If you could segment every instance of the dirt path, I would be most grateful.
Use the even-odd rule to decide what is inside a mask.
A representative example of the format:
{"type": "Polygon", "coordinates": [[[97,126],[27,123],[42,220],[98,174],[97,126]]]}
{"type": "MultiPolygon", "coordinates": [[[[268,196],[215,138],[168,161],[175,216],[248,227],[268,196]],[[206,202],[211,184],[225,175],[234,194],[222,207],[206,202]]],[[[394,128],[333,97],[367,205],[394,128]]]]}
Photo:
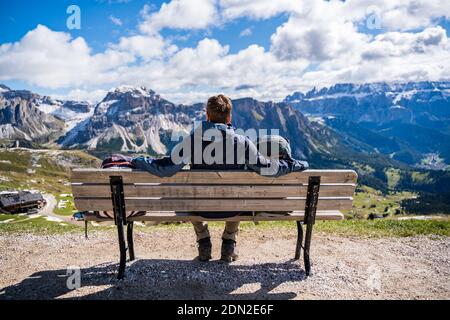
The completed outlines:
{"type": "Polygon", "coordinates": [[[44,199],[46,200],[46,204],[45,207],[40,210],[39,214],[40,214],[51,217],[60,218],[60,216],[55,215],[53,212],[53,211],[57,204],[57,200],[56,199],[53,195],[49,194],[43,194],[44,199]]]}
{"type": "Polygon", "coordinates": [[[50,194],[44,194],[43,196],[47,203],[43,209],[39,211],[39,214],[49,217],[52,220],[58,222],[58,221],[63,222],[75,224],[77,225],[81,225],[81,223],[77,223],[73,220],[71,216],[66,216],[58,215],[53,212],[54,208],[57,206],[57,202],[56,197],[50,194]]]}
{"type": "MultiPolygon", "coordinates": [[[[90,240],[85,240],[81,234],[54,236],[12,236],[0,235],[0,299],[51,299],[55,298],[122,299],[353,299],[450,299],[450,238],[429,239],[424,237],[372,239],[347,238],[317,234],[313,238],[312,254],[314,275],[306,280],[302,269],[303,265],[291,260],[295,244],[294,229],[274,228],[269,231],[261,228],[244,229],[239,238],[240,260],[227,266],[216,260],[209,263],[202,263],[192,260],[196,253],[193,231],[186,227],[166,229],[158,228],[149,233],[137,231],[135,244],[138,260],[128,266],[126,280],[120,281],[115,279],[118,257],[118,250],[114,232],[98,232],[92,235],[90,240]],[[69,266],[81,266],[81,288],[72,291],[67,288],[67,270],[69,266]]],[[[212,228],[214,259],[218,259],[220,228],[212,228]]]]}

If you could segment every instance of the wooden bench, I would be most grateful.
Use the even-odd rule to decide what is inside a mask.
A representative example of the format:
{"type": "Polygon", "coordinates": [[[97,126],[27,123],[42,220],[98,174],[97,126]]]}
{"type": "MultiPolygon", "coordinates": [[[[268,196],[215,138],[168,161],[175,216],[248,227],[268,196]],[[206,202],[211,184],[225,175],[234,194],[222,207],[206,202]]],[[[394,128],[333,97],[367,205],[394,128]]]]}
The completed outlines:
{"type": "Polygon", "coordinates": [[[297,222],[297,242],[294,259],[299,260],[302,247],[304,251],[305,274],[309,276],[311,267],[309,254],[313,227],[315,220],[340,220],[344,218],[341,211],[351,209],[357,178],[356,172],[351,170],[311,170],[293,173],[277,178],[262,176],[253,172],[241,171],[182,171],[169,178],[161,178],[145,172],[128,169],[74,169],[71,180],[75,205],[78,210],[86,212],[84,221],[114,221],[117,226],[120,252],[119,279],[123,278],[126,264],[126,253],[128,248],[131,261],[135,259],[133,240],[133,221],[173,222],[178,221],[268,221],[289,220],[297,222]],[[219,212],[230,211],[246,212],[247,214],[224,219],[203,218],[194,212],[219,212]],[[282,211],[291,212],[290,214],[258,214],[282,211]],[[124,226],[127,226],[127,239],[128,247],[125,241],[124,226]],[[108,216],[97,214],[100,212],[111,212],[108,216]],[[307,228],[304,236],[302,222],[307,228]]]}

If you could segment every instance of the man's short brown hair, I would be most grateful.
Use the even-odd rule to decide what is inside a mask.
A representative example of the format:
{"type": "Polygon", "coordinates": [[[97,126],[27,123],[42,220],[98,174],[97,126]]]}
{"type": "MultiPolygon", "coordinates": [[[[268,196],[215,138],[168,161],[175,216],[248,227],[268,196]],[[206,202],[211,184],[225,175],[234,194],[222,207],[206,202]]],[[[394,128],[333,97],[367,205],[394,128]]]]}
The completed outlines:
{"type": "Polygon", "coordinates": [[[231,117],[232,107],[232,103],[230,99],[223,94],[219,94],[208,99],[207,105],[206,109],[211,122],[228,124],[227,123],[231,117]]]}

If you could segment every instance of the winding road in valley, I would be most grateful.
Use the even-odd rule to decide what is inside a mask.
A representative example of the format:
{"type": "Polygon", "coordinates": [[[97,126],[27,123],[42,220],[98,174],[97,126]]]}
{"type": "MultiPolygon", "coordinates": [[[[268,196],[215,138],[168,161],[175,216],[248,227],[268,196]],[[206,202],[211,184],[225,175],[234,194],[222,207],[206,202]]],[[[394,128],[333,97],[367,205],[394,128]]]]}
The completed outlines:
{"type": "Polygon", "coordinates": [[[70,216],[66,216],[58,215],[53,212],[54,209],[57,205],[57,201],[55,197],[53,195],[49,194],[43,194],[43,196],[47,203],[44,208],[42,208],[39,212],[39,214],[49,217],[50,219],[54,219],[57,223],[57,219],[60,222],[65,222],[73,224],[80,225],[70,216]]]}

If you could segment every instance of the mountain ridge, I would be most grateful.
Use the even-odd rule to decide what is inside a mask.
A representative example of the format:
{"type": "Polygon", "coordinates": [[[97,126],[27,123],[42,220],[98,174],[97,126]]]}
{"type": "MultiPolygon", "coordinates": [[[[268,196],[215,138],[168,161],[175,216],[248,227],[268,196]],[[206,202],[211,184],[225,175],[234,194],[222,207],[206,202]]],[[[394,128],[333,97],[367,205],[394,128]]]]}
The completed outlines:
{"type": "MultiPolygon", "coordinates": [[[[250,128],[278,129],[282,135],[290,139],[293,146],[294,154],[300,158],[310,158],[319,154],[329,158],[348,158],[346,154],[383,154],[387,157],[411,165],[423,165],[423,158],[443,159],[448,162],[450,155],[450,144],[437,140],[447,140],[446,121],[450,121],[450,82],[446,81],[426,82],[350,84],[337,84],[329,88],[313,89],[306,93],[296,92],[281,102],[264,102],[249,98],[234,99],[233,123],[236,127],[246,130],[250,128]],[[416,133],[413,139],[401,133],[402,127],[416,133]],[[438,129],[430,128],[430,122],[441,125],[438,129]],[[413,145],[418,140],[421,145],[413,145]],[[428,123],[424,124],[424,119],[428,119],[428,123]],[[427,139],[434,143],[427,144],[427,139]]],[[[172,135],[186,134],[191,130],[193,121],[200,121],[204,116],[204,103],[198,103],[191,105],[175,104],[163,98],[153,90],[143,87],[121,86],[109,91],[102,101],[94,105],[87,102],[65,101],[43,96],[24,90],[13,90],[2,84],[0,94],[4,102],[16,98],[28,105],[32,114],[35,108],[44,113],[49,127],[42,136],[19,133],[17,123],[8,123],[3,116],[2,132],[10,132],[0,137],[14,139],[37,140],[60,148],[98,150],[108,152],[123,152],[146,153],[156,156],[166,154],[174,143],[171,139],[172,135]]],[[[445,163],[435,166],[442,169],[445,163]]]]}
{"type": "Polygon", "coordinates": [[[386,142],[393,141],[397,146],[384,151],[393,158],[415,166],[423,165],[424,159],[431,157],[435,159],[443,158],[444,162],[428,165],[433,169],[443,169],[450,161],[450,137],[450,81],[421,81],[423,82],[352,84],[337,84],[328,88],[314,89],[305,93],[296,92],[286,97],[284,101],[291,104],[298,110],[310,117],[318,119],[343,134],[355,137],[352,129],[361,127],[365,130],[359,130],[360,135],[358,139],[366,142],[371,147],[375,149],[379,146],[379,142],[386,142]],[[379,139],[373,143],[368,143],[372,135],[378,135],[379,139]]]}

